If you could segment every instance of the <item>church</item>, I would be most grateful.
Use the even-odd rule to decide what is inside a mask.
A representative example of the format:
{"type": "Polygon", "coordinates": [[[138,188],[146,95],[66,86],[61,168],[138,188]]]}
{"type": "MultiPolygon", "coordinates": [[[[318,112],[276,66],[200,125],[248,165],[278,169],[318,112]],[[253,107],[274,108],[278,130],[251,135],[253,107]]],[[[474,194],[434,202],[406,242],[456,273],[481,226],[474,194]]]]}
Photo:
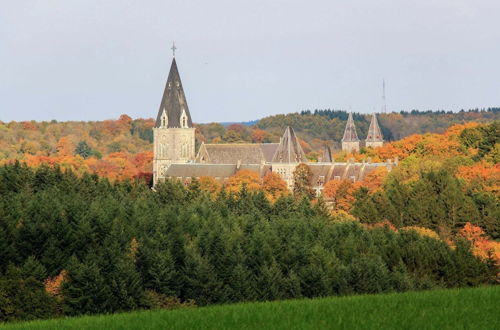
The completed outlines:
{"type": "MultiPolygon", "coordinates": [[[[324,184],[330,180],[341,180],[346,179],[354,181],[362,180],[364,176],[379,167],[385,167],[390,171],[397,163],[389,161],[382,163],[360,162],[349,161],[345,162],[335,162],[332,156],[331,148],[326,146],[320,162],[312,162],[307,159],[292,127],[287,127],[279,143],[254,143],[212,144],[202,143],[197,152],[195,148],[195,131],[180,77],[176,61],[174,55],[153,130],[154,143],[153,172],[153,178],[154,184],[164,179],[177,179],[187,183],[194,178],[205,176],[213,177],[222,184],[238,171],[243,169],[255,171],[262,177],[270,171],[279,174],[287,184],[289,189],[293,189],[293,173],[297,165],[304,162],[309,166],[313,174],[312,185],[318,195],[321,194],[324,184]]],[[[349,152],[359,151],[361,142],[358,138],[352,114],[349,114],[342,142],[342,149],[349,152]]],[[[367,137],[363,144],[368,147],[377,147],[383,145],[383,138],[375,114],[373,114],[367,137]]]]}

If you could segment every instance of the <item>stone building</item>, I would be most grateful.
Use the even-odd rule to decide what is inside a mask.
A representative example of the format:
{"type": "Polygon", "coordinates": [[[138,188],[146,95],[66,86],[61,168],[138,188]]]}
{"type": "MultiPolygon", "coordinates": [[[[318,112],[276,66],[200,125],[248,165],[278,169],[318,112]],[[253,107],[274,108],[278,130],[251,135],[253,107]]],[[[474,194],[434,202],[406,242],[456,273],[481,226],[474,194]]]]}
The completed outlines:
{"type": "MultiPolygon", "coordinates": [[[[194,178],[205,176],[213,177],[222,184],[238,171],[245,169],[255,171],[262,177],[271,172],[279,174],[285,181],[291,190],[293,186],[293,173],[297,165],[307,162],[313,175],[311,182],[312,187],[320,194],[325,183],[331,180],[337,180],[346,179],[354,181],[362,180],[368,173],[381,166],[391,170],[395,163],[389,161],[385,163],[353,162],[334,162],[330,147],[326,145],[320,162],[310,162],[306,157],[297,136],[292,127],[287,127],[279,143],[210,144],[202,143],[197,153],[195,153],[195,133],[176,63],[174,57],[159,110],[154,130],[154,150],[153,165],[154,183],[164,179],[177,179],[187,183],[194,178]]],[[[342,142],[352,150],[359,150],[359,143],[352,118],[350,114],[342,142]]]]}

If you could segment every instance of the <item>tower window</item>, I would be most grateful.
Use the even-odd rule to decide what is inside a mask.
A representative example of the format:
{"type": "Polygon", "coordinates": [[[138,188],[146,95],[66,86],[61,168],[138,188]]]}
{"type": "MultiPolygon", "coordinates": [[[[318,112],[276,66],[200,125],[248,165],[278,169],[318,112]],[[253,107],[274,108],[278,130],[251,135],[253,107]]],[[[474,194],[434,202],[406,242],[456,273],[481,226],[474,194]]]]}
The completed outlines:
{"type": "Polygon", "coordinates": [[[166,127],[168,124],[168,119],[165,109],[164,109],[162,113],[161,120],[161,125],[162,127],[166,127]]]}

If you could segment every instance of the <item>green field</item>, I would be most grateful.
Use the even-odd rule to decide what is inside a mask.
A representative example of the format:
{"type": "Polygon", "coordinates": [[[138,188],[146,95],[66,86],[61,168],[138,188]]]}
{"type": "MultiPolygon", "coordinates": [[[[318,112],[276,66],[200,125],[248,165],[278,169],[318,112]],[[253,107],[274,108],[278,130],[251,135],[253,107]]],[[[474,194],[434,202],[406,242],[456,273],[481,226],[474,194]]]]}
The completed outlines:
{"type": "Polygon", "coordinates": [[[389,329],[500,329],[500,286],[469,289],[460,289],[390,294],[341,297],[305,300],[295,300],[259,303],[250,303],[164,311],[145,311],[117,314],[60,319],[3,325],[0,329],[236,329],[356,329],[360,328],[389,329]]]}

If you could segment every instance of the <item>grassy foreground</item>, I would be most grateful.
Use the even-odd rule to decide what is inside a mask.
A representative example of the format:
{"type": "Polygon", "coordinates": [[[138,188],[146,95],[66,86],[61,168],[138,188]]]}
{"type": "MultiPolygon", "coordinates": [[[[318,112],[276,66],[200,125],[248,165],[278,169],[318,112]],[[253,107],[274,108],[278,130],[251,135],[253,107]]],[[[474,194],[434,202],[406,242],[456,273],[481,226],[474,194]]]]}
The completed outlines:
{"type": "Polygon", "coordinates": [[[260,303],[248,303],[166,311],[144,311],[110,315],[90,316],[0,325],[0,329],[236,329],[356,329],[360,328],[389,329],[500,329],[500,286],[469,289],[460,289],[388,294],[283,301],[260,303]]]}

